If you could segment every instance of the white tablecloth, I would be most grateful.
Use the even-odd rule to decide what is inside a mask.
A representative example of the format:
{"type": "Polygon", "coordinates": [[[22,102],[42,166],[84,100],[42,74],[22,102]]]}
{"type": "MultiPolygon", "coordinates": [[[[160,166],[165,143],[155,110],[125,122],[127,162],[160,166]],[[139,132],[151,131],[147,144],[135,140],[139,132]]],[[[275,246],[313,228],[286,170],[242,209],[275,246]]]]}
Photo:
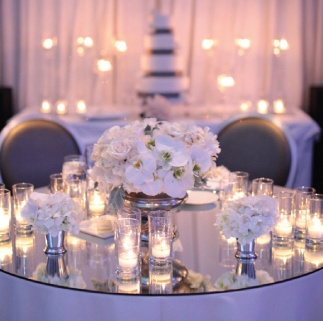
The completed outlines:
{"type": "MultiPolygon", "coordinates": [[[[296,178],[293,187],[302,186],[311,186],[312,182],[312,169],[313,147],[315,140],[319,137],[320,129],[316,122],[301,110],[296,110],[290,113],[281,115],[274,115],[273,118],[284,126],[288,128],[297,145],[298,163],[296,178]]],[[[43,114],[36,112],[32,109],[27,109],[15,116],[9,123],[0,137],[0,146],[2,137],[3,138],[8,130],[17,123],[30,118],[48,118],[60,123],[70,131],[76,139],[83,153],[87,145],[95,143],[105,130],[115,125],[124,125],[131,119],[135,119],[134,114],[129,113],[128,117],[117,119],[110,119],[105,114],[105,118],[87,121],[83,116],[75,115],[64,115],[60,116],[43,114]]],[[[194,111],[191,107],[189,116],[183,116],[183,113],[178,112],[173,115],[174,120],[181,121],[193,121],[202,126],[208,126],[216,134],[221,124],[228,118],[228,114],[213,114],[203,113],[199,110],[194,111]]]]}
{"type": "Polygon", "coordinates": [[[306,276],[275,284],[229,292],[193,295],[152,296],[107,294],[81,291],[41,284],[16,277],[0,272],[0,320],[31,321],[55,321],[59,320],[96,321],[106,320],[121,321],[182,321],[260,321],[271,321],[275,320],[292,321],[317,321],[322,320],[323,310],[322,298],[323,288],[323,269],[306,276]]]}

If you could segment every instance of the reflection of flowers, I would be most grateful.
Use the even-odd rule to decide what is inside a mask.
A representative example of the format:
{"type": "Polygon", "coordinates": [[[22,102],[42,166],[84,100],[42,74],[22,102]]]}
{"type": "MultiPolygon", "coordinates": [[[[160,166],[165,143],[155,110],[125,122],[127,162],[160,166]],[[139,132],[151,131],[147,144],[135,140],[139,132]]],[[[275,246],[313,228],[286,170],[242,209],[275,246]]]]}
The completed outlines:
{"type": "Polygon", "coordinates": [[[193,124],[170,123],[166,121],[158,121],[153,118],[134,122],[124,127],[115,126],[106,131],[94,146],[92,157],[95,161],[95,165],[92,171],[92,177],[101,185],[110,188],[122,186],[128,192],[142,192],[151,196],[164,193],[172,197],[183,197],[188,189],[204,184],[211,170],[216,166],[214,161],[220,150],[217,138],[207,127],[203,129],[193,124]]]}
{"type": "Polygon", "coordinates": [[[248,196],[234,201],[226,202],[223,209],[217,214],[217,224],[227,239],[231,237],[236,237],[241,245],[246,244],[251,242],[255,238],[269,232],[275,224],[277,219],[277,204],[276,200],[268,196],[261,195],[257,196],[248,196]]]}
{"type": "Polygon", "coordinates": [[[56,273],[53,277],[47,274],[46,263],[40,263],[37,267],[33,274],[32,279],[45,283],[61,286],[73,288],[83,289],[87,286],[86,285],[83,279],[80,271],[72,268],[70,270],[67,266],[68,272],[68,277],[66,278],[60,278],[56,273]]]}
{"type": "Polygon", "coordinates": [[[200,273],[195,272],[189,269],[188,274],[188,275],[185,281],[185,282],[189,287],[191,292],[197,293],[202,292],[211,292],[216,290],[212,284],[210,275],[206,275],[204,276],[200,273]]]}
{"type": "Polygon", "coordinates": [[[60,193],[54,194],[43,194],[35,192],[31,194],[29,200],[21,212],[22,216],[28,223],[32,225],[34,229],[42,233],[50,233],[53,237],[57,236],[59,231],[67,231],[75,233],[79,233],[79,224],[83,216],[83,210],[78,203],[73,200],[69,195],[60,193]]]}
{"type": "Polygon", "coordinates": [[[246,275],[244,274],[240,275],[236,275],[235,272],[226,272],[219,278],[217,280],[214,285],[217,291],[223,291],[233,289],[239,289],[266,284],[274,282],[273,278],[267,272],[263,270],[259,270],[256,275],[256,279],[250,278],[246,275]]]}

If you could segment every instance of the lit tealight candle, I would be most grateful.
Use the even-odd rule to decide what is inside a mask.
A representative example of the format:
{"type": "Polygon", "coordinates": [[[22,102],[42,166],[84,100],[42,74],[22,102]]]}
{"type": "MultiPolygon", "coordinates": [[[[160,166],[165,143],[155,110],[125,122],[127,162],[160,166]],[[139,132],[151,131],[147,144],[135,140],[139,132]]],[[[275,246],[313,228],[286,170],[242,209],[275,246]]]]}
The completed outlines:
{"type": "Polygon", "coordinates": [[[47,50],[49,50],[53,48],[55,44],[55,39],[51,38],[45,38],[42,42],[42,47],[47,50]]]}
{"type": "Polygon", "coordinates": [[[296,219],[295,224],[297,228],[301,229],[305,229],[306,227],[306,215],[301,215],[303,214],[299,215],[296,219]]]}
{"type": "Polygon", "coordinates": [[[56,105],[56,113],[62,115],[67,113],[67,109],[66,102],[62,100],[61,100],[57,102],[56,105]]]}
{"type": "Polygon", "coordinates": [[[99,61],[98,59],[96,63],[97,65],[97,69],[101,72],[107,72],[112,70],[112,65],[110,61],[105,59],[99,59],[99,61]]]}
{"type": "Polygon", "coordinates": [[[235,44],[242,49],[246,50],[250,48],[251,44],[251,43],[250,39],[244,38],[238,38],[235,40],[235,44]]]}
{"type": "Polygon", "coordinates": [[[251,111],[250,110],[252,106],[252,103],[249,101],[245,101],[241,103],[240,106],[240,110],[243,112],[251,111]]]}
{"type": "Polygon", "coordinates": [[[9,231],[9,227],[10,221],[9,211],[5,210],[0,208],[0,233],[3,232],[9,231]]]}
{"type": "Polygon", "coordinates": [[[215,48],[216,43],[215,39],[207,38],[206,38],[202,40],[202,46],[203,50],[207,50],[205,51],[211,50],[214,46],[215,48]]]}
{"type": "Polygon", "coordinates": [[[127,50],[127,43],[123,40],[116,40],[114,43],[114,45],[117,51],[120,52],[126,52],[127,50]]]}
{"type": "Polygon", "coordinates": [[[98,191],[92,191],[94,192],[89,195],[89,212],[93,215],[100,215],[104,214],[106,205],[106,201],[103,195],[98,191]]]}
{"type": "Polygon", "coordinates": [[[217,77],[217,82],[219,87],[223,88],[232,87],[235,85],[235,82],[232,76],[223,74],[217,77]]]}
{"type": "Polygon", "coordinates": [[[47,100],[43,100],[41,106],[41,112],[44,113],[50,113],[51,111],[51,103],[47,100]]]}
{"type": "Polygon", "coordinates": [[[158,258],[165,258],[170,257],[170,244],[169,244],[165,241],[160,241],[160,242],[153,245],[152,248],[152,253],[153,257],[158,258]]]}
{"type": "Polygon", "coordinates": [[[125,268],[135,268],[138,263],[138,259],[137,255],[133,252],[132,251],[129,251],[125,252],[121,252],[118,257],[118,262],[120,267],[125,268]]]}
{"type": "Polygon", "coordinates": [[[86,37],[85,36],[84,41],[83,43],[85,47],[89,48],[93,47],[93,45],[94,43],[92,38],[90,37],[86,37]]]}
{"type": "Polygon", "coordinates": [[[287,237],[291,235],[292,231],[292,226],[286,217],[285,217],[280,220],[279,221],[275,227],[275,232],[277,235],[278,236],[283,237],[287,237]]]}
{"type": "Polygon", "coordinates": [[[268,113],[268,109],[269,105],[268,101],[267,101],[263,99],[262,99],[258,101],[257,108],[258,113],[262,114],[266,114],[268,113]]]}
{"type": "Polygon", "coordinates": [[[78,100],[76,106],[77,112],[81,114],[86,112],[87,108],[86,104],[84,100],[78,100]]]}
{"type": "Polygon", "coordinates": [[[315,217],[307,224],[309,224],[308,229],[308,237],[310,238],[319,239],[323,238],[323,225],[322,225],[320,220],[316,217],[315,217]]]}
{"type": "Polygon", "coordinates": [[[278,99],[274,101],[274,112],[278,114],[281,114],[286,112],[286,109],[284,105],[284,101],[282,99],[278,99]]]}

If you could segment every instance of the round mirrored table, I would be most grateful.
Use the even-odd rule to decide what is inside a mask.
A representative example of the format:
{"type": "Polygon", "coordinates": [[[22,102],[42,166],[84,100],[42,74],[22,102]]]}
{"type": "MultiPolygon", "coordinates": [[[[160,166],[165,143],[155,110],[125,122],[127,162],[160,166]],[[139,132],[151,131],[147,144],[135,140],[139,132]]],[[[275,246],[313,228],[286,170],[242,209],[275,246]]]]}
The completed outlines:
{"type": "MultiPolygon", "coordinates": [[[[297,317],[303,314],[306,320],[315,320],[314,313],[322,313],[321,295],[323,288],[323,253],[306,250],[304,241],[296,241],[284,247],[273,244],[270,233],[255,240],[258,258],[250,263],[256,274],[256,282],[249,282],[237,275],[241,268],[241,262],[235,258],[236,240],[226,240],[214,224],[217,208],[211,204],[201,205],[185,205],[174,211],[174,220],[178,236],[173,245],[173,270],[170,278],[157,276],[143,282],[142,278],[125,282],[116,279],[115,272],[114,237],[101,238],[81,232],[77,235],[67,235],[66,245],[67,251],[64,255],[52,256],[44,254],[45,236],[36,232],[29,235],[18,235],[12,230],[11,241],[0,245],[0,299],[2,303],[0,310],[1,320],[33,320],[56,319],[61,316],[87,320],[92,316],[94,320],[107,320],[109,315],[112,320],[181,320],[204,320],[234,320],[238,316],[248,318],[263,315],[262,320],[267,320],[264,309],[270,310],[268,316],[283,316],[282,320],[301,320],[297,317]],[[46,275],[51,264],[60,276],[50,277],[46,275]],[[270,308],[273,303],[276,307],[270,308]]],[[[147,267],[142,268],[143,273],[151,277],[154,271],[147,267]]],[[[143,245],[143,257],[145,254],[145,245],[143,245]]]]}

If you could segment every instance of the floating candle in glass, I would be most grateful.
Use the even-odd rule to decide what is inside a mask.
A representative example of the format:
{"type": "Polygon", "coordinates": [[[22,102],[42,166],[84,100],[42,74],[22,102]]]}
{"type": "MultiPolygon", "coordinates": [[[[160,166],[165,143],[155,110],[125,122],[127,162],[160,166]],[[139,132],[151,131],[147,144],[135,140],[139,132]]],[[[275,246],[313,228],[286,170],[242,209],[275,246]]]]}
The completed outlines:
{"type": "Polygon", "coordinates": [[[115,40],[114,45],[117,51],[120,52],[126,52],[127,50],[127,43],[123,40],[117,40],[119,39],[115,40]]]}
{"type": "Polygon", "coordinates": [[[78,100],[76,104],[76,107],[77,113],[82,114],[86,112],[87,110],[87,108],[86,104],[84,100],[78,100]]]}
{"type": "Polygon", "coordinates": [[[257,108],[257,112],[261,114],[266,114],[268,113],[269,105],[268,101],[264,99],[262,99],[258,101],[257,108]]]}
{"type": "Polygon", "coordinates": [[[60,101],[57,101],[56,106],[56,113],[60,115],[63,115],[67,113],[67,105],[66,101],[62,100],[58,100],[60,101]]]}
{"type": "Polygon", "coordinates": [[[41,112],[43,113],[47,113],[47,114],[51,112],[52,109],[51,104],[49,101],[50,100],[43,100],[41,104],[41,112]]]}
{"type": "Polygon", "coordinates": [[[286,111],[285,104],[284,106],[284,101],[282,99],[278,99],[274,101],[274,107],[273,105],[274,111],[275,113],[280,114],[285,113],[286,111]]]}

